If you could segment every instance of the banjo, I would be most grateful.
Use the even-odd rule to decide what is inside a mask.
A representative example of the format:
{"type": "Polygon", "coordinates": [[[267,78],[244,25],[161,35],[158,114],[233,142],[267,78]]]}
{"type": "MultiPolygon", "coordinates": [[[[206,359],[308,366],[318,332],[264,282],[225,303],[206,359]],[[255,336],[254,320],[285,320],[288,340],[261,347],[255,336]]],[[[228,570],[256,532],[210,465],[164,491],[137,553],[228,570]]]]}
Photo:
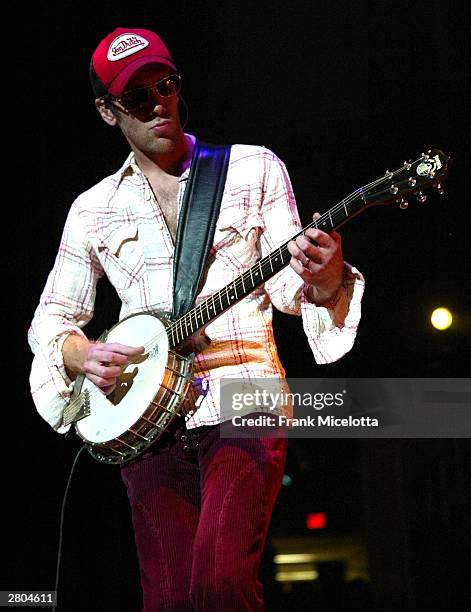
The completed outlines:
{"type": "MultiPolygon", "coordinates": [[[[64,410],[63,425],[74,424],[77,434],[82,438],[90,453],[97,461],[107,464],[122,464],[135,458],[144,452],[163,435],[176,420],[183,418],[196,409],[190,398],[189,390],[192,383],[194,354],[188,350],[189,342],[211,322],[284,268],[291,258],[286,242],[244,272],[233,281],[174,321],[169,321],[151,313],[139,313],[125,318],[100,337],[102,341],[145,346],[145,353],[131,359],[123,370],[112,393],[107,396],[82,374],[77,377],[70,402],[64,410]]],[[[293,239],[312,227],[328,232],[333,231],[370,206],[397,202],[403,210],[407,207],[406,195],[414,194],[421,203],[428,197],[422,191],[433,186],[443,195],[441,181],[446,177],[450,160],[442,151],[435,149],[369,183],[353,192],[296,234],[293,239]]]]}

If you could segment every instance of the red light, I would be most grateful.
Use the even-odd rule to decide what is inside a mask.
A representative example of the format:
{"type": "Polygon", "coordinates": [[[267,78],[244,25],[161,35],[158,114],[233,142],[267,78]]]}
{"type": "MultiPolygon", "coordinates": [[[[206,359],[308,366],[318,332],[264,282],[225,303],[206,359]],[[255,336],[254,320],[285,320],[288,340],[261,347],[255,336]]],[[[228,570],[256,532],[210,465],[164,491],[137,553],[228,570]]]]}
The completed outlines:
{"type": "Polygon", "coordinates": [[[306,525],[308,529],[321,529],[326,527],[326,514],[322,512],[317,513],[311,513],[306,516],[306,525]]]}

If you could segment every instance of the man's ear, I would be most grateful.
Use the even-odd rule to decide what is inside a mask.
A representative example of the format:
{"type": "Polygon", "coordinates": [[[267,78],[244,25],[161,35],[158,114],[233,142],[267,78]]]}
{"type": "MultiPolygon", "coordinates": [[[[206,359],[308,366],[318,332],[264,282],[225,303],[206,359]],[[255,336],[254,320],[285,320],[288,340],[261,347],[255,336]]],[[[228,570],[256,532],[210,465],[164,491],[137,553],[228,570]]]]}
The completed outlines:
{"type": "Polygon", "coordinates": [[[108,125],[112,126],[116,126],[118,122],[116,117],[112,110],[107,106],[106,107],[105,101],[101,98],[95,99],[95,105],[98,111],[102,118],[108,125]]]}

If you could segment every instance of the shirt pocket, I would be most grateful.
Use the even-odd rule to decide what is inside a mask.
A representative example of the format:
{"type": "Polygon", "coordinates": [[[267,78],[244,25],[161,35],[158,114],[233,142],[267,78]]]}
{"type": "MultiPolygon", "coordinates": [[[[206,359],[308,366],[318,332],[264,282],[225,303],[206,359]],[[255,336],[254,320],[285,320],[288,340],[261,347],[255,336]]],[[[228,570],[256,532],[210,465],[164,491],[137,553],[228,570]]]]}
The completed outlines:
{"type": "Polygon", "coordinates": [[[250,214],[247,210],[241,209],[229,209],[222,212],[216,224],[216,228],[212,252],[213,257],[221,259],[230,267],[236,270],[241,268],[247,268],[254,264],[260,257],[260,253],[259,236],[263,229],[263,222],[259,215],[250,214]]]}
{"type": "Polygon", "coordinates": [[[146,271],[146,265],[145,258],[139,234],[139,227],[135,224],[127,224],[118,227],[102,234],[99,240],[98,251],[98,256],[109,279],[117,290],[126,289],[130,287],[141,280],[146,271]]]}

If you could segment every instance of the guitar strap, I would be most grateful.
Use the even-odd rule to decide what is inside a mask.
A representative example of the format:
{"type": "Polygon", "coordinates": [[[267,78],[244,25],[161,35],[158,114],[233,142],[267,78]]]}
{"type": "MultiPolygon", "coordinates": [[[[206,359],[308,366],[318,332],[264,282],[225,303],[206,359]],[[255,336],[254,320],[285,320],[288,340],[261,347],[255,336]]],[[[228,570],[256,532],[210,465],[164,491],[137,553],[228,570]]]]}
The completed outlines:
{"type": "Polygon", "coordinates": [[[182,316],[192,307],[201,278],[212,244],[224,189],[231,147],[227,145],[214,145],[196,140],[190,170],[178,222],[173,272],[174,277],[173,310],[172,316],[173,320],[182,316]]]}

